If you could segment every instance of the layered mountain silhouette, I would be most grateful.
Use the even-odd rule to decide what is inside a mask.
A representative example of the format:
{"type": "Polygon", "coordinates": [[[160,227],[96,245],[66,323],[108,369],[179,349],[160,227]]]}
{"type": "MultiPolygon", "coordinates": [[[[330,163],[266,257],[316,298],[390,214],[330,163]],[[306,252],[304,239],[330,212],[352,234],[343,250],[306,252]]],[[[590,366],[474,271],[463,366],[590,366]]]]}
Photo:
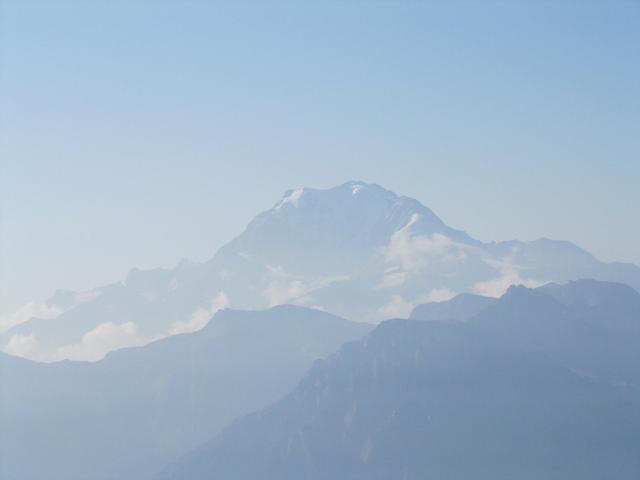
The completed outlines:
{"type": "Polygon", "coordinates": [[[468,320],[483,310],[490,305],[496,302],[495,298],[465,293],[464,293],[456,296],[452,299],[447,301],[431,302],[419,305],[414,308],[409,317],[411,319],[430,321],[449,321],[460,322],[468,320]]]}
{"type": "Polygon", "coordinates": [[[624,285],[586,280],[534,289],[516,286],[469,318],[455,318],[460,306],[454,301],[441,305],[437,320],[387,320],[362,340],[348,343],[326,360],[317,362],[292,393],[269,407],[235,421],[219,435],[162,471],[157,480],[216,479],[220,478],[276,480],[301,479],[317,480],[412,479],[488,480],[505,479],[637,479],[640,475],[640,322],[640,294],[624,285]]]}
{"type": "Polygon", "coordinates": [[[6,328],[0,335],[0,347],[9,353],[36,360],[51,361],[64,359],[97,360],[107,352],[125,346],[141,345],[172,334],[198,330],[217,309],[227,306],[243,309],[260,309],[286,303],[317,307],[349,319],[373,322],[395,317],[407,317],[415,306],[432,300],[445,300],[462,292],[498,297],[513,283],[534,287],[550,282],[562,283],[581,277],[625,283],[640,290],[640,268],[632,264],[603,263],[572,243],[543,239],[528,242],[514,241],[484,243],[459,230],[449,227],[429,209],[416,200],[398,195],[375,184],[350,182],[326,190],[303,188],[287,192],[275,205],[252,220],[244,231],[217,252],[211,260],[200,264],[182,260],[174,269],[132,270],[122,282],[85,292],[59,292],[40,309],[47,318],[35,318],[6,328]]]}
{"type": "Polygon", "coordinates": [[[137,480],[147,478],[172,459],[191,450],[217,433],[234,418],[265,406],[283,396],[292,389],[316,359],[327,356],[345,342],[361,338],[373,327],[369,324],[356,323],[319,311],[297,306],[283,305],[259,312],[224,310],[218,312],[205,328],[195,333],[176,335],[140,348],[122,349],[95,363],[68,361],[45,364],[0,354],[0,478],[7,480],[59,479],[72,480],[100,479],[137,480]]]}

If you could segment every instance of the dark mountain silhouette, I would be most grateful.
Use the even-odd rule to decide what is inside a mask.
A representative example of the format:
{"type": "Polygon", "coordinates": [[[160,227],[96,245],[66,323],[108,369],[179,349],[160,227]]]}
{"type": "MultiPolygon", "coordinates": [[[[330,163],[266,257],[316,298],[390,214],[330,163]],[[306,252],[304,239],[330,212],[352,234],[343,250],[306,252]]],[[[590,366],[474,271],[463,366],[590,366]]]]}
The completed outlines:
{"type": "Polygon", "coordinates": [[[637,308],[638,293],[623,286],[586,281],[535,290],[514,286],[502,297],[465,322],[398,320],[385,321],[363,340],[345,344],[337,354],[316,363],[304,379],[287,397],[267,408],[241,418],[208,443],[166,468],[157,478],[163,480],[215,479],[219,478],[277,480],[306,478],[311,480],[410,479],[492,480],[501,479],[637,479],[640,475],[640,348],[640,338],[632,329],[620,331],[616,315],[599,306],[615,304],[621,312],[629,312],[628,322],[640,323],[640,312],[637,308]],[[590,309],[585,316],[585,298],[590,309]]]}
{"type": "Polygon", "coordinates": [[[454,321],[459,322],[468,320],[496,301],[495,298],[465,293],[456,296],[448,301],[436,302],[431,302],[419,305],[414,308],[409,318],[411,319],[433,321],[454,321]]]}

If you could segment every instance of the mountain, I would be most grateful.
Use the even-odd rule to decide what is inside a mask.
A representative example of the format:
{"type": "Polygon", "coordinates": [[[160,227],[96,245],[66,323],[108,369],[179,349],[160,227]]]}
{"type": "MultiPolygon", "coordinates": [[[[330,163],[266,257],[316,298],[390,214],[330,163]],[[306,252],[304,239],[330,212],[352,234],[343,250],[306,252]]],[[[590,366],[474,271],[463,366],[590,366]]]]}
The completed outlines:
{"type": "Polygon", "coordinates": [[[51,478],[70,480],[99,479],[117,480],[146,478],[168,461],[192,449],[218,432],[234,418],[265,406],[281,397],[294,387],[315,360],[335,351],[345,342],[361,338],[371,329],[371,325],[348,321],[324,312],[297,306],[283,305],[264,311],[220,310],[202,331],[177,335],[140,347],[120,350],[95,363],[68,361],[44,364],[0,354],[0,475],[3,480],[25,480],[51,478]]]}
{"type": "Polygon", "coordinates": [[[409,317],[411,319],[431,321],[451,321],[460,322],[468,320],[496,301],[494,298],[471,294],[465,293],[456,296],[452,299],[447,301],[434,302],[430,302],[416,306],[412,311],[409,317]]]}
{"type": "MultiPolygon", "coordinates": [[[[617,318],[604,310],[584,316],[583,299],[598,298],[589,309],[601,304],[637,305],[638,293],[623,286],[587,281],[535,290],[517,286],[465,322],[398,320],[385,321],[364,339],[344,345],[337,354],[316,363],[299,385],[279,402],[240,419],[198,449],[168,466],[156,480],[232,478],[236,480],[283,480],[304,478],[309,480],[420,479],[480,480],[521,479],[637,479],[640,473],[640,335],[618,329],[617,318]]],[[[635,326],[640,323],[640,309],[634,309],[635,326]]]]}
{"type": "Polygon", "coordinates": [[[353,267],[368,262],[372,250],[386,247],[392,235],[411,224],[412,231],[419,235],[439,234],[456,241],[472,244],[477,243],[464,232],[450,228],[430,210],[416,200],[398,195],[379,186],[360,182],[349,182],[338,187],[327,190],[304,188],[286,192],[284,197],[271,209],[257,216],[240,236],[221,249],[214,262],[246,252],[262,264],[280,265],[287,270],[308,270],[312,273],[334,274],[342,267],[342,274],[351,274],[353,267]],[[329,265],[321,261],[324,257],[340,260],[329,265]],[[319,256],[310,256],[308,252],[314,252],[319,256]]]}
{"type": "Polygon", "coordinates": [[[563,286],[544,287],[536,290],[527,289],[521,286],[513,287],[497,302],[479,313],[473,320],[482,324],[493,336],[510,345],[529,350],[540,351],[574,371],[618,384],[631,385],[640,389],[640,349],[636,348],[640,340],[640,293],[623,285],[584,280],[569,283],[563,286]],[[596,292],[602,303],[586,308],[582,303],[564,302],[557,299],[580,298],[589,298],[596,292]],[[602,305],[615,305],[622,308],[602,308],[602,305]]]}
{"type": "Polygon", "coordinates": [[[587,279],[583,279],[563,285],[551,283],[539,288],[545,293],[553,297],[561,303],[579,312],[583,318],[596,318],[608,316],[616,320],[616,323],[609,323],[610,328],[615,328],[625,333],[636,334],[640,333],[640,324],[637,320],[640,310],[640,294],[630,287],[622,284],[609,282],[600,282],[587,279]]]}
{"type": "Polygon", "coordinates": [[[252,220],[243,232],[224,246],[208,261],[201,263],[181,261],[174,269],[132,270],[122,282],[83,292],[61,292],[42,305],[31,305],[0,323],[0,345],[5,352],[40,361],[71,359],[95,361],[113,349],[139,345],[176,333],[197,330],[220,308],[260,309],[286,303],[318,307],[349,319],[374,322],[396,317],[407,317],[415,306],[432,300],[445,300],[461,293],[498,297],[513,283],[536,287],[549,282],[562,283],[582,277],[625,283],[640,290],[640,268],[632,264],[604,263],[570,242],[541,239],[529,242],[513,241],[483,243],[460,230],[448,226],[433,212],[416,200],[398,195],[375,184],[350,182],[326,190],[304,188],[288,191],[275,205],[252,220]]]}

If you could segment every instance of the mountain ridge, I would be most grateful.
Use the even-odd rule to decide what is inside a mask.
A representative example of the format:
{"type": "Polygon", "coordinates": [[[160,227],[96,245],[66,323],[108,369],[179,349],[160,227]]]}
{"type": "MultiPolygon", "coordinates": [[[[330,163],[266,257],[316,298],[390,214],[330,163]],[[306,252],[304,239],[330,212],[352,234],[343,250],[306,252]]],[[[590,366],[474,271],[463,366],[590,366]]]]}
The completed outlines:
{"type": "MultiPolygon", "coordinates": [[[[521,479],[611,478],[633,480],[640,472],[640,354],[637,348],[640,332],[617,330],[607,314],[589,320],[543,291],[514,286],[500,298],[466,322],[403,320],[388,320],[378,325],[366,338],[343,345],[336,354],[315,363],[298,386],[283,399],[266,408],[236,420],[220,434],[167,467],[155,480],[214,478],[285,480],[298,478],[355,480],[397,478],[413,479],[434,478],[494,480],[521,479]]],[[[612,298],[610,286],[592,281],[603,298],[612,298]]],[[[582,290],[579,295],[585,295],[585,281],[558,288],[582,290]]],[[[635,306],[635,293],[626,289],[625,303],[635,306]]],[[[640,324],[640,310],[635,310],[635,324],[640,324]]]]}
{"type": "Polygon", "coordinates": [[[257,215],[240,234],[226,244],[209,260],[199,263],[181,261],[173,269],[131,270],[123,281],[84,292],[67,292],[32,310],[46,315],[45,319],[29,321],[28,313],[22,312],[21,321],[0,333],[0,350],[40,361],[54,361],[66,358],[96,361],[113,349],[144,344],[176,332],[197,330],[216,310],[229,306],[242,309],[261,309],[284,303],[291,303],[320,308],[352,320],[376,322],[393,317],[408,317],[415,306],[430,301],[444,300],[462,292],[498,297],[511,285],[521,283],[533,288],[548,282],[562,283],[579,278],[620,281],[640,290],[640,268],[631,264],[605,264],[571,242],[542,239],[531,241],[482,242],[445,224],[435,213],[415,199],[398,195],[375,184],[351,181],[329,189],[303,188],[289,191],[269,209],[257,215]]]}
{"type": "Polygon", "coordinates": [[[0,468],[3,480],[35,480],[54,477],[70,480],[99,479],[138,480],[147,478],[164,465],[167,460],[190,450],[216,433],[236,417],[262,407],[278,399],[292,389],[314,361],[331,353],[345,342],[363,337],[372,325],[353,322],[327,313],[298,306],[283,306],[263,311],[222,310],[201,330],[165,338],[141,347],[124,348],[111,352],[98,362],[64,361],[44,364],[0,353],[0,425],[0,468]]]}

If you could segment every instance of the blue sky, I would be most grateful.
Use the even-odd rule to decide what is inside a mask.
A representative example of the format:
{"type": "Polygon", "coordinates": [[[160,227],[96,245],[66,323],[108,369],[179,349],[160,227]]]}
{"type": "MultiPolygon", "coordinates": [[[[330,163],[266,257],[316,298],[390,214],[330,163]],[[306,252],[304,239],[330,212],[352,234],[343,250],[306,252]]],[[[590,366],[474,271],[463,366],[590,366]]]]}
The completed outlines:
{"type": "Polygon", "coordinates": [[[2,9],[2,294],[0,311],[7,311],[33,298],[44,298],[57,288],[88,288],[121,279],[131,267],[173,266],[181,257],[203,260],[243,228],[254,215],[275,203],[286,189],[301,186],[328,187],[353,179],[374,182],[424,202],[449,224],[483,240],[555,238],[572,240],[603,259],[640,263],[640,156],[640,2],[226,2],[4,2],[2,9]]]}

